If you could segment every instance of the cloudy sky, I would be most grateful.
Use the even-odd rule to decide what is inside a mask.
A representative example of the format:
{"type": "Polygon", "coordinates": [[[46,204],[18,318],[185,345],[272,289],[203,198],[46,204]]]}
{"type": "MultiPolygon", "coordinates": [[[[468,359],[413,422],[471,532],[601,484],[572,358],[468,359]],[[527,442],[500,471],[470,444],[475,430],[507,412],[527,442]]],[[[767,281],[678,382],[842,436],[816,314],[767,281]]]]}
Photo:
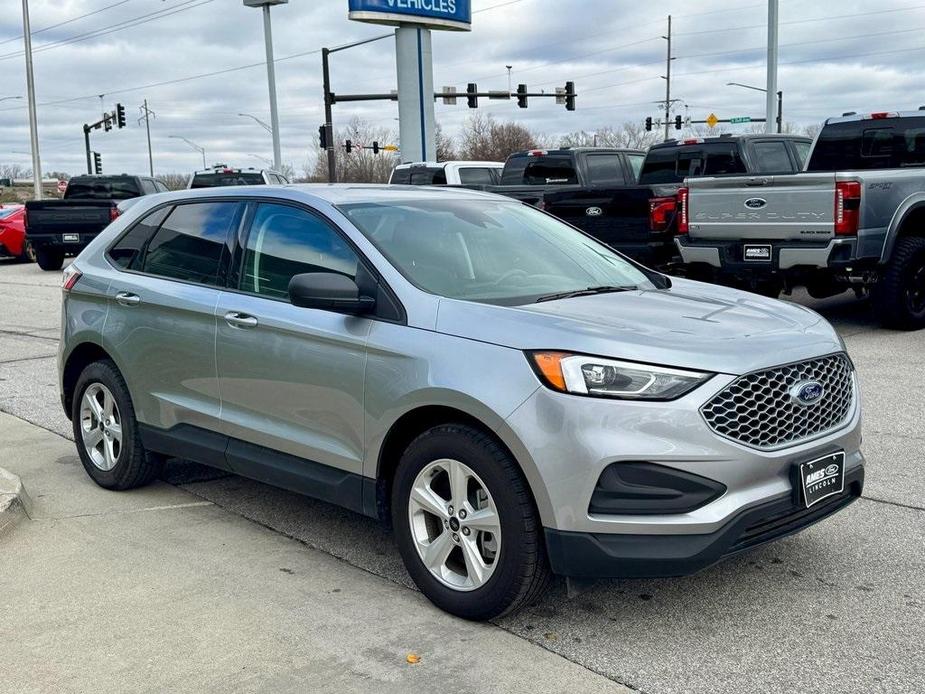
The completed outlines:
{"type": "MultiPolygon", "coordinates": [[[[187,138],[206,148],[208,161],[258,167],[272,154],[269,134],[241,112],[269,121],[261,14],[236,0],[30,0],[43,169],[79,172],[84,165],[82,124],[100,118],[100,93],[107,111],[118,101],[126,105],[129,124],[123,131],[93,133],[93,149],[102,152],[105,171],[145,172],[148,164],[144,129],[136,121],[144,98],[156,115],[151,131],[157,173],[187,172],[202,165],[199,154],[171,135],[187,138]]],[[[509,102],[482,102],[483,111],[502,119],[515,119],[550,137],[579,129],[592,130],[657,114],[656,100],[663,99],[666,17],[673,15],[674,49],[672,96],[683,100],[693,118],[763,114],[764,94],[725,85],[731,81],[761,85],[764,80],[766,2],[739,0],[472,0],[474,13],[472,33],[434,32],[435,86],[454,85],[461,90],[472,80],[483,90],[507,88],[506,65],[513,65],[513,82],[551,91],[571,78],[577,84],[578,110],[570,113],[550,100],[533,100],[526,111],[509,102]]],[[[780,0],[780,86],[783,90],[785,120],[807,125],[848,110],[914,109],[925,102],[920,86],[925,52],[925,4],[896,0],[873,3],[862,0],[780,0]]],[[[311,158],[310,147],[322,119],[320,49],[383,34],[383,28],[347,21],[347,0],[293,0],[273,10],[283,159],[300,171],[311,158]]],[[[335,92],[384,92],[395,86],[394,42],[389,39],[333,55],[332,77],[335,92]]],[[[4,0],[0,20],[0,98],[26,94],[20,0],[4,0]]],[[[0,100],[0,164],[30,164],[27,113],[23,99],[0,100]]],[[[335,105],[335,121],[342,124],[355,114],[386,128],[397,128],[397,103],[335,105]]],[[[437,120],[452,135],[471,113],[463,100],[455,106],[436,105],[437,120]]]]}

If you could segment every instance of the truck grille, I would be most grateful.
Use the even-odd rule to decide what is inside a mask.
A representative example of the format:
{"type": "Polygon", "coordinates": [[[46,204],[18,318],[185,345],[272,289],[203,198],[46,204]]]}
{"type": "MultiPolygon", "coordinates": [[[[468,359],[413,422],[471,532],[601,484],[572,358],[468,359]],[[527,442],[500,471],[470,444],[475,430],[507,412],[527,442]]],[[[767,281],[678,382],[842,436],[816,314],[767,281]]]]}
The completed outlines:
{"type": "Polygon", "coordinates": [[[722,436],[758,449],[774,449],[820,435],[843,424],[851,412],[854,398],[852,366],[844,354],[830,356],[774,368],[740,377],[701,407],[702,416],[713,431],[722,436]],[[791,394],[792,388],[804,382],[816,382],[822,385],[823,395],[810,404],[801,404],[791,394]]]}

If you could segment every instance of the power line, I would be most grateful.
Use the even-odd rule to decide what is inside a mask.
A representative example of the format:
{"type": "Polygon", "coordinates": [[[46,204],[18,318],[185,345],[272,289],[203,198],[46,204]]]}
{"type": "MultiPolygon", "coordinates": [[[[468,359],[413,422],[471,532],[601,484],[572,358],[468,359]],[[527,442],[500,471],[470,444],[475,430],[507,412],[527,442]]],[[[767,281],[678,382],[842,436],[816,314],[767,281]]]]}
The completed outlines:
{"type": "MultiPolygon", "coordinates": [[[[32,50],[33,54],[105,35],[144,24],[212,2],[214,0],[184,0],[178,4],[95,30],[42,45],[32,50]]],[[[23,50],[11,53],[0,55],[0,60],[5,60],[17,58],[23,55],[23,50]]]]}
{"type": "MultiPolygon", "coordinates": [[[[51,25],[42,28],[31,32],[32,36],[57,28],[67,25],[85,18],[89,17],[125,4],[133,0],[120,0],[120,1],[76,17],[51,25]]],[[[20,40],[24,38],[23,34],[18,36],[0,41],[0,45],[20,40]]]]}

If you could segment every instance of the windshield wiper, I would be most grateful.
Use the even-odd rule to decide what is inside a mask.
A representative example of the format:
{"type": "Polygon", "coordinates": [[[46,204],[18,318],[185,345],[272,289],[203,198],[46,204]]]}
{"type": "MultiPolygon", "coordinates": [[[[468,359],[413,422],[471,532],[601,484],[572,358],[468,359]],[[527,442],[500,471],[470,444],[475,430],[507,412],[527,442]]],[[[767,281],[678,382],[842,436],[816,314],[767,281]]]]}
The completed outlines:
{"type": "Polygon", "coordinates": [[[590,287],[582,289],[544,295],[537,298],[535,303],[598,294],[619,292],[637,290],[638,286],[632,285],[619,286],[611,285],[604,285],[602,286],[590,287]]]}

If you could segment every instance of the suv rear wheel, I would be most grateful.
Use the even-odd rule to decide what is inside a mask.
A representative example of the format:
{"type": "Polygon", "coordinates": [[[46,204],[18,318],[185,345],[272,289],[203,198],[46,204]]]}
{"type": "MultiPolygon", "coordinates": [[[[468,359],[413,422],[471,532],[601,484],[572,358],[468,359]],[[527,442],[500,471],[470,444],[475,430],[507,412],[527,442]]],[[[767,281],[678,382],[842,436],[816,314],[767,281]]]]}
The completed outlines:
{"type": "Polygon", "coordinates": [[[84,369],[77,381],[72,406],[72,425],[79,456],[88,475],[99,485],[107,489],[124,490],[146,485],[159,475],[163,466],[163,457],[147,452],[142,446],[131,400],[124,379],[111,361],[99,361],[91,364],[84,369]]]}
{"type": "Polygon", "coordinates": [[[483,620],[496,617],[536,600],[546,588],[550,577],[541,527],[522,473],[506,451],[491,436],[466,425],[450,424],[434,427],[416,438],[404,452],[395,475],[392,498],[392,517],[398,547],[406,567],[418,587],[436,606],[465,619],[483,620]]]}
{"type": "Polygon", "coordinates": [[[906,237],[898,240],[883,276],[874,291],[875,304],[885,326],[905,330],[913,330],[925,328],[925,237],[906,237]]]}
{"type": "Polygon", "coordinates": [[[64,254],[63,250],[52,248],[40,247],[35,249],[35,258],[37,263],[42,270],[49,271],[56,271],[62,268],[64,258],[64,254]]]}

